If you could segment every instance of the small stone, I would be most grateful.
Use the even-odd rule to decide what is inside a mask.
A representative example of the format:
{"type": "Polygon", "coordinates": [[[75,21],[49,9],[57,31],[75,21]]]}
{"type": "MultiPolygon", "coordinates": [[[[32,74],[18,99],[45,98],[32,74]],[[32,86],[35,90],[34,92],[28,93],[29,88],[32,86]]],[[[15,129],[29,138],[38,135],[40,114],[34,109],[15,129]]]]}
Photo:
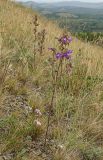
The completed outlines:
{"type": "Polygon", "coordinates": [[[37,155],[36,151],[33,151],[31,150],[33,154],[33,155],[37,155]]]}
{"type": "Polygon", "coordinates": [[[46,158],[48,156],[44,153],[42,153],[42,158],[46,158]]]}
{"type": "Polygon", "coordinates": [[[54,140],[50,140],[50,142],[54,144],[56,142],[54,140]]]}
{"type": "Polygon", "coordinates": [[[41,155],[43,153],[39,150],[37,150],[36,153],[37,156],[41,155]]]}
{"type": "Polygon", "coordinates": [[[11,156],[7,155],[8,156],[3,156],[3,160],[11,160],[11,156]]]}

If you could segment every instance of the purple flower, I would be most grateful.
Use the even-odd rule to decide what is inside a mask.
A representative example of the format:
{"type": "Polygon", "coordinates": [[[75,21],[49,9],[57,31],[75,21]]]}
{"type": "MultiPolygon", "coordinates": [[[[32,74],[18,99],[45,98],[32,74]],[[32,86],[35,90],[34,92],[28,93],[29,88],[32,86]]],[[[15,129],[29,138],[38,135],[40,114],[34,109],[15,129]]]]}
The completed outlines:
{"type": "Polygon", "coordinates": [[[48,48],[48,50],[55,52],[57,50],[54,48],[48,48]]]}
{"type": "Polygon", "coordinates": [[[67,42],[67,38],[65,37],[61,39],[61,42],[64,44],[68,43],[67,42]]]}
{"type": "Polygon", "coordinates": [[[61,53],[56,53],[56,58],[59,59],[63,58],[63,54],[61,53]]]}
{"type": "Polygon", "coordinates": [[[73,52],[73,50],[68,50],[66,53],[69,55],[71,55],[73,52]]]}
{"type": "Polygon", "coordinates": [[[67,42],[67,37],[62,37],[57,40],[63,44],[66,44],[67,42]]]}
{"type": "Polygon", "coordinates": [[[60,38],[57,40],[63,44],[66,44],[71,43],[72,39],[72,37],[69,37],[69,38],[66,36],[60,38]]]}
{"type": "Polygon", "coordinates": [[[73,42],[72,41],[72,37],[69,37],[68,40],[69,43],[73,42]]]}
{"type": "Polygon", "coordinates": [[[66,51],[68,52],[62,53],[56,53],[56,58],[59,59],[63,58],[70,59],[71,58],[71,54],[74,52],[71,50],[66,51]]]}
{"type": "Polygon", "coordinates": [[[71,50],[69,50],[63,54],[63,57],[67,58],[65,59],[70,59],[71,58],[71,54],[74,52],[71,50]]]}

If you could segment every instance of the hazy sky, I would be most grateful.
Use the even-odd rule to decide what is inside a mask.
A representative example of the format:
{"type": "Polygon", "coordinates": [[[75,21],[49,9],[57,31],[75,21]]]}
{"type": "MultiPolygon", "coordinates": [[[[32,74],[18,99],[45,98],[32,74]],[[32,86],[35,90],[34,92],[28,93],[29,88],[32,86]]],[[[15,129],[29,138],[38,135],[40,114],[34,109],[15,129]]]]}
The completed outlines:
{"type": "MultiPolygon", "coordinates": [[[[40,3],[43,2],[53,2],[66,1],[76,1],[76,0],[15,0],[18,1],[24,1],[24,2],[28,1],[32,1],[40,3]]],[[[95,2],[93,3],[99,2],[103,2],[103,0],[78,0],[77,1],[86,2],[95,2]]]]}

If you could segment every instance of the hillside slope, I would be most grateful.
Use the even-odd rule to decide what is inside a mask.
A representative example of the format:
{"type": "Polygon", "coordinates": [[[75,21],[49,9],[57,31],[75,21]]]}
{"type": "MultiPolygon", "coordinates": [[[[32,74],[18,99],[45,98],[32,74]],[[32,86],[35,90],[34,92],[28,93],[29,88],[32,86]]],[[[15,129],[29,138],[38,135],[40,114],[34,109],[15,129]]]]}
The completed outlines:
{"type": "Polygon", "coordinates": [[[57,70],[60,62],[57,56],[53,55],[49,48],[54,47],[60,52],[63,52],[63,48],[59,47],[57,37],[61,37],[64,32],[63,30],[59,29],[57,25],[40,16],[39,14],[7,0],[0,0],[0,60],[0,127],[0,159],[17,160],[103,160],[103,82],[103,76],[102,72],[103,64],[103,49],[80,41],[74,37],[72,37],[72,42],[68,45],[68,49],[74,50],[70,62],[66,59],[62,61],[61,69],[57,70]],[[46,134],[48,121],[47,120],[50,113],[50,120],[48,134],[46,134]]]}

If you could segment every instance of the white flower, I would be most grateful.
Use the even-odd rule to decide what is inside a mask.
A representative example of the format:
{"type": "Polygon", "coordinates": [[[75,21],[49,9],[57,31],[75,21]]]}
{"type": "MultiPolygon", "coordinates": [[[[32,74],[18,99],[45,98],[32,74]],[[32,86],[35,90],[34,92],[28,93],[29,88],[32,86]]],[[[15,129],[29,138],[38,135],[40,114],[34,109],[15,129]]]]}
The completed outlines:
{"type": "Polygon", "coordinates": [[[34,124],[37,126],[41,126],[41,122],[37,120],[34,120],[34,124]]]}
{"type": "Polygon", "coordinates": [[[39,116],[43,115],[42,114],[40,110],[39,109],[35,109],[34,113],[35,111],[35,115],[36,114],[39,116]]]}
{"type": "Polygon", "coordinates": [[[59,144],[58,147],[59,149],[63,150],[64,148],[64,146],[59,144]]]}

